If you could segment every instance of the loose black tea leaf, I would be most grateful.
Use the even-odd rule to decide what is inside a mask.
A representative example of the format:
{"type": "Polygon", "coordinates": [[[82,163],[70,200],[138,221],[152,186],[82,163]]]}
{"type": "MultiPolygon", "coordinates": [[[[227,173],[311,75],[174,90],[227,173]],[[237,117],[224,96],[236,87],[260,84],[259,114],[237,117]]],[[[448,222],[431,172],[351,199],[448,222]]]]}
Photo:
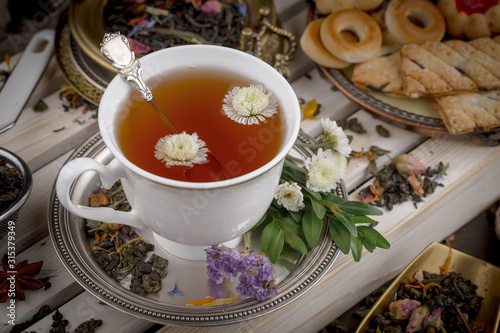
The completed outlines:
{"type": "Polygon", "coordinates": [[[345,119],[338,121],[338,125],[344,129],[348,129],[356,133],[361,134],[366,133],[366,131],[356,117],[348,119],[345,119]]]}
{"type": "Polygon", "coordinates": [[[390,137],[390,132],[383,126],[379,124],[379,125],[376,126],[376,131],[380,136],[385,137],[390,137]]]}
{"type": "Polygon", "coordinates": [[[75,333],[94,333],[96,329],[102,325],[102,320],[98,319],[97,321],[93,318],[90,319],[80,324],[76,330],[75,328],[75,333]]]}
{"type": "Polygon", "coordinates": [[[48,109],[48,105],[41,99],[33,106],[33,110],[36,112],[42,112],[47,110],[48,109]]]}

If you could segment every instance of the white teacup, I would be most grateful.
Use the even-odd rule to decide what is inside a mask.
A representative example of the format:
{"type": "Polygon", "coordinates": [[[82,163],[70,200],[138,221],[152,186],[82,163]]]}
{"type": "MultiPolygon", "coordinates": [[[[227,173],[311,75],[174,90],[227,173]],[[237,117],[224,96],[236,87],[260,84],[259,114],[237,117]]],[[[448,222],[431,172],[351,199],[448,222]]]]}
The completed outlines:
{"type": "Polygon", "coordinates": [[[150,229],[167,251],[179,256],[192,259],[201,259],[197,250],[237,239],[254,226],[268,209],[279,181],[285,156],[293,146],[300,127],[300,110],[296,95],[288,82],[274,69],[266,63],[251,55],[234,49],[218,46],[190,45],[169,48],[149,54],[140,59],[143,70],[143,78],[146,83],[153,81],[164,73],[199,67],[231,72],[257,82],[261,82],[276,95],[279,102],[279,109],[285,122],[284,140],[277,155],[265,165],[251,172],[235,178],[213,182],[187,182],[167,179],[148,172],[131,163],[122,153],[117,137],[123,106],[131,96],[139,94],[130,83],[118,76],[109,83],[100,103],[98,117],[99,128],[104,142],[114,158],[109,164],[103,165],[91,158],[77,158],[66,164],[61,170],[56,183],[56,189],[59,200],[66,209],[78,216],[104,222],[125,224],[140,229],[150,229]],[[109,188],[119,179],[132,208],[131,212],[121,212],[105,207],[93,208],[75,204],[71,199],[71,187],[75,180],[85,171],[95,171],[100,176],[103,186],[109,188]]]}

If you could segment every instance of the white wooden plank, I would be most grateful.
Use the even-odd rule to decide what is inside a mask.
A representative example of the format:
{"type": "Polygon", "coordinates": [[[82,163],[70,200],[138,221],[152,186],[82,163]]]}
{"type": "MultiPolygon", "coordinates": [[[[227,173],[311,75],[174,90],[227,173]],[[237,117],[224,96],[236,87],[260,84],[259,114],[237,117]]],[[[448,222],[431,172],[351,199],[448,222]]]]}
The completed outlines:
{"type": "MultiPolygon", "coordinates": [[[[68,322],[65,331],[72,332],[81,324],[91,318],[96,320],[101,319],[102,323],[96,331],[98,332],[117,333],[133,333],[142,332],[153,326],[154,323],[134,317],[101,302],[97,298],[85,291],[74,298],[59,308],[59,311],[68,322]]],[[[38,322],[28,328],[27,331],[32,331],[42,333],[49,332],[53,321],[52,316],[55,312],[55,308],[52,313],[38,322]]]]}
{"type": "Polygon", "coordinates": [[[32,172],[38,169],[49,162],[80,144],[97,131],[97,122],[94,118],[96,111],[90,111],[85,113],[84,108],[72,109],[67,112],[64,111],[62,102],[59,98],[59,91],[44,99],[48,106],[48,110],[41,112],[35,112],[32,108],[28,108],[23,111],[16,124],[12,129],[0,134],[0,146],[5,148],[14,152],[27,162],[32,172]]]}

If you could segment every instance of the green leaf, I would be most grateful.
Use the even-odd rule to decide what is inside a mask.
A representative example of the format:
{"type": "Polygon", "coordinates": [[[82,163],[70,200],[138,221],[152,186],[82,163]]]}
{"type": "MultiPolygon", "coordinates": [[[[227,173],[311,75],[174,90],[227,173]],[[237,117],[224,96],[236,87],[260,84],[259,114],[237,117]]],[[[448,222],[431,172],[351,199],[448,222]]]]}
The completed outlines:
{"type": "Polygon", "coordinates": [[[371,240],[364,236],[364,234],[360,233],[358,234],[364,247],[371,253],[373,252],[376,247],[374,243],[371,240]]]}
{"type": "Polygon", "coordinates": [[[284,218],[280,218],[277,222],[280,228],[286,232],[286,233],[293,234],[300,234],[302,231],[300,224],[296,223],[292,218],[286,217],[284,218]]]}
{"type": "Polygon", "coordinates": [[[302,254],[306,255],[308,251],[305,243],[297,234],[285,233],[284,235],[284,239],[287,244],[294,249],[299,250],[302,254]]]}
{"type": "Polygon", "coordinates": [[[386,249],[390,249],[390,244],[378,231],[371,227],[367,226],[358,226],[358,231],[361,233],[367,238],[376,246],[380,248],[386,249]]]}
{"type": "Polygon", "coordinates": [[[337,246],[344,254],[348,254],[350,250],[350,238],[352,237],[349,231],[339,222],[330,219],[329,228],[329,232],[332,239],[337,246]]]}
{"type": "Polygon", "coordinates": [[[296,223],[301,223],[304,212],[301,210],[297,212],[289,211],[288,212],[289,214],[296,223]]]}
{"type": "Polygon", "coordinates": [[[268,214],[267,215],[267,210],[266,212],[257,223],[251,230],[254,230],[263,223],[266,219],[268,214]]]}
{"type": "Polygon", "coordinates": [[[278,225],[274,220],[273,222],[269,223],[263,230],[261,236],[261,248],[263,252],[269,252],[270,246],[271,243],[273,238],[275,238],[277,234],[281,232],[281,231],[278,225]]]}
{"type": "Polygon", "coordinates": [[[285,165],[283,169],[282,173],[285,177],[283,178],[289,178],[286,180],[291,180],[296,182],[299,184],[305,183],[306,182],[306,178],[305,173],[303,173],[297,170],[292,168],[285,165]]]}
{"type": "Polygon", "coordinates": [[[375,215],[379,216],[383,214],[383,211],[369,204],[358,201],[349,201],[338,205],[341,209],[351,214],[356,215],[375,215]]]}
{"type": "Polygon", "coordinates": [[[284,236],[282,232],[280,231],[272,240],[269,249],[269,257],[272,263],[275,263],[278,259],[283,249],[284,243],[284,236]]]}
{"type": "Polygon", "coordinates": [[[363,246],[360,237],[351,237],[351,240],[350,245],[353,257],[356,262],[359,262],[361,258],[363,246]]]}
{"type": "Polygon", "coordinates": [[[341,211],[334,211],[333,213],[337,221],[341,222],[343,224],[353,237],[357,237],[358,233],[355,225],[354,222],[349,214],[345,212],[341,211]]]}
{"type": "Polygon", "coordinates": [[[352,220],[353,220],[355,224],[378,224],[379,222],[372,219],[366,216],[352,216],[352,220]]]}
{"type": "Polygon", "coordinates": [[[312,209],[310,209],[304,214],[302,222],[302,227],[306,240],[308,244],[311,248],[315,247],[321,233],[323,224],[323,220],[318,218],[312,209]]]}
{"type": "Polygon", "coordinates": [[[280,255],[283,248],[284,242],[284,237],[282,232],[279,227],[277,222],[273,221],[266,226],[262,232],[261,237],[261,250],[269,255],[270,260],[274,263],[280,255]]]}
{"type": "Polygon", "coordinates": [[[347,200],[340,197],[332,193],[323,193],[322,197],[322,201],[323,201],[330,205],[338,205],[347,202],[347,200]]]}
{"type": "Polygon", "coordinates": [[[304,190],[306,192],[312,197],[318,200],[321,200],[322,198],[321,194],[320,193],[309,190],[309,189],[301,184],[300,185],[304,190]]]}
{"type": "Polygon", "coordinates": [[[314,199],[311,199],[312,207],[317,217],[321,219],[325,216],[326,212],[326,208],[325,206],[314,199]]]}

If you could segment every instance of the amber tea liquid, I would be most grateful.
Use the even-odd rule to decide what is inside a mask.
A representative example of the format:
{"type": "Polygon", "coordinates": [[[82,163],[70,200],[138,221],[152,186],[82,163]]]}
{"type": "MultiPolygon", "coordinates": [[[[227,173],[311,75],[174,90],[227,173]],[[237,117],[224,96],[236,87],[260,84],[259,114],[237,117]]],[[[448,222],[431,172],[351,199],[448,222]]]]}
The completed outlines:
{"type": "MultiPolygon", "coordinates": [[[[264,165],[276,156],[282,143],[284,122],[280,110],[270,118],[256,125],[242,125],[228,118],[222,110],[224,96],[235,86],[244,87],[254,83],[232,74],[199,69],[173,73],[161,78],[160,85],[151,89],[156,102],[167,115],[180,132],[184,131],[188,134],[197,133],[199,138],[205,142],[210,154],[219,161],[227,177],[232,178],[246,174],[264,165]]],[[[154,157],[155,146],[159,139],[169,134],[173,134],[148,102],[142,100],[131,107],[123,109],[124,119],[119,130],[118,137],[122,151],[125,157],[140,168],[159,176],[175,180],[186,181],[184,174],[187,167],[178,166],[166,167],[164,163],[154,157]]],[[[189,172],[189,181],[198,182],[215,181],[214,176],[203,172],[189,172]]],[[[195,164],[194,168],[204,167],[195,164]]]]}

